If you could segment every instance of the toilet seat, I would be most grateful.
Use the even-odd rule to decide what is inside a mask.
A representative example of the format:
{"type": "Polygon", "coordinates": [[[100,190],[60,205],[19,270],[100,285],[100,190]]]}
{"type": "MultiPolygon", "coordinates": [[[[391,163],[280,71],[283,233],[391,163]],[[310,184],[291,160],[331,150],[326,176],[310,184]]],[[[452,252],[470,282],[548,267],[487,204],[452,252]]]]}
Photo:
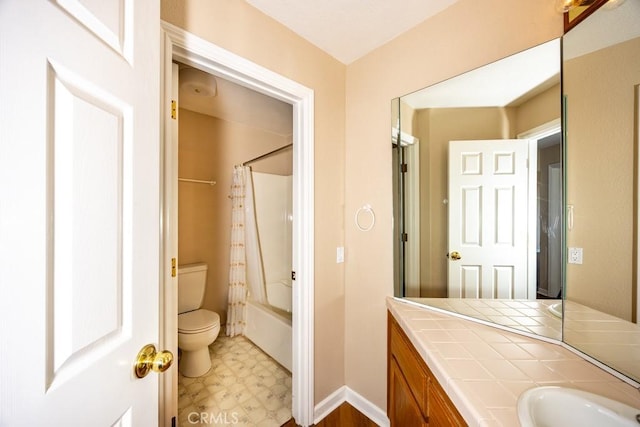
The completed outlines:
{"type": "Polygon", "coordinates": [[[184,313],[178,315],[178,332],[185,334],[194,334],[204,332],[220,326],[220,318],[217,313],[203,309],[196,310],[184,313]]]}

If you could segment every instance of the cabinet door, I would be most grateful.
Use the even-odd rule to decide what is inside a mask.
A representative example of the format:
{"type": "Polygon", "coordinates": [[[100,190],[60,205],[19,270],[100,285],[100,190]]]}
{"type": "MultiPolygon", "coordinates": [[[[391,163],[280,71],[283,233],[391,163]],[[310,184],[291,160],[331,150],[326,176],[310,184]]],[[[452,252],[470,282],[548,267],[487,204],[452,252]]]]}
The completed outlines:
{"type": "Polygon", "coordinates": [[[430,427],[459,427],[468,426],[464,420],[439,384],[434,378],[430,378],[429,383],[429,408],[428,415],[430,427]]]}
{"type": "Polygon", "coordinates": [[[392,357],[390,365],[389,379],[390,383],[390,400],[389,415],[391,427],[427,427],[428,425],[423,417],[419,406],[415,400],[406,381],[395,360],[392,357]]]}

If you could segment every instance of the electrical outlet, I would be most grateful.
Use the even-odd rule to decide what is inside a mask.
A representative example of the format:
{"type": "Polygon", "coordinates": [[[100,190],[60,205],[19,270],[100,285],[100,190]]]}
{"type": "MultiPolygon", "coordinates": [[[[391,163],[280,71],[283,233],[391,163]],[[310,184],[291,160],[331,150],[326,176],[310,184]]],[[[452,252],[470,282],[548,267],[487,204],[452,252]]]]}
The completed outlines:
{"type": "Polygon", "coordinates": [[[571,264],[583,264],[583,248],[570,248],[572,247],[568,248],[568,263],[571,264]]]}
{"type": "Polygon", "coordinates": [[[336,254],[336,263],[344,263],[344,247],[337,247],[336,254]]]}

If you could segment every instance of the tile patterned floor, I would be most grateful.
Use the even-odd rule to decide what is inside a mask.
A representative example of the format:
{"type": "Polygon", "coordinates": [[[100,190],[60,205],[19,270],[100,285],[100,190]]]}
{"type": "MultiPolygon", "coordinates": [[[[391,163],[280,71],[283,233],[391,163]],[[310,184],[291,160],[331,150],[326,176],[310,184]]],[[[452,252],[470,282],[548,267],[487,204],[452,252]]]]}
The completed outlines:
{"type": "Polygon", "coordinates": [[[241,336],[231,338],[220,335],[209,348],[212,361],[212,369],[202,377],[190,378],[179,375],[178,384],[179,401],[178,406],[178,425],[183,427],[194,426],[224,426],[279,427],[291,418],[291,374],[246,338],[241,336]]]}

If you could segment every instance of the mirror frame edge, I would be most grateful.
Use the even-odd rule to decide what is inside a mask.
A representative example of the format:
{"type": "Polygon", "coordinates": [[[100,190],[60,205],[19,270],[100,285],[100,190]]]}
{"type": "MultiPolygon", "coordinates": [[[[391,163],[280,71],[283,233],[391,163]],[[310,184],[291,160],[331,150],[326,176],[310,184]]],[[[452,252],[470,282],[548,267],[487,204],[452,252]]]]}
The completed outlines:
{"type": "Polygon", "coordinates": [[[598,9],[610,0],[596,0],[590,5],[581,13],[572,20],[569,20],[569,12],[564,12],[564,32],[565,34],[570,30],[581,22],[598,9]]]}

